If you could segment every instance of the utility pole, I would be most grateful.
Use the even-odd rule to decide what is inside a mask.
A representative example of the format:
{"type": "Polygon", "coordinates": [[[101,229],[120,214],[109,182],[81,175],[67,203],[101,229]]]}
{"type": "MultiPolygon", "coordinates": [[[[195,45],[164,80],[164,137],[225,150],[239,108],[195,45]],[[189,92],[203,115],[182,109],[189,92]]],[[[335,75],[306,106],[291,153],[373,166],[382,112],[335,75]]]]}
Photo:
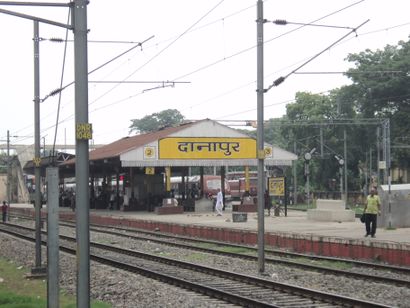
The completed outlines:
{"type": "Polygon", "coordinates": [[[46,268],[42,266],[41,245],[41,208],[42,204],[41,191],[41,168],[40,145],[40,78],[39,47],[39,23],[36,19],[34,22],[34,36],[33,40],[34,44],[34,118],[35,154],[33,159],[35,167],[35,237],[36,241],[35,246],[35,263],[34,268],[31,269],[32,274],[42,275],[46,273],[46,268]]]}
{"type": "Polygon", "coordinates": [[[37,17],[1,9],[0,12],[34,21],[34,76],[35,82],[34,91],[35,113],[35,156],[33,160],[35,165],[36,189],[35,205],[36,225],[36,268],[31,270],[38,270],[41,265],[41,232],[40,227],[41,213],[40,209],[41,203],[40,184],[40,134],[39,111],[40,96],[39,85],[39,47],[38,22],[42,22],[74,31],[75,82],[75,120],[76,142],[76,202],[77,206],[76,215],[77,257],[77,308],[90,308],[90,268],[89,235],[89,142],[92,138],[92,128],[88,121],[88,96],[87,31],[87,8],[88,0],[75,0],[68,3],[2,2],[0,0],[0,5],[46,6],[57,7],[68,7],[73,11],[72,25],[65,24],[37,17]]]}
{"type": "Polygon", "coordinates": [[[262,273],[265,271],[265,259],[264,250],[265,246],[264,239],[264,197],[265,193],[264,180],[264,118],[263,110],[264,106],[264,77],[263,46],[264,42],[263,29],[264,24],[263,13],[263,0],[258,0],[257,3],[257,78],[257,153],[257,168],[258,172],[257,193],[258,223],[258,262],[259,272],[262,273]]]}
{"type": "MultiPolygon", "coordinates": [[[[366,199],[368,195],[368,176],[370,172],[371,174],[371,170],[369,167],[368,169],[367,152],[365,152],[364,172],[365,178],[365,182],[364,195],[366,199]]],[[[370,156],[371,158],[371,153],[370,156]]]]}
{"type": "Polygon", "coordinates": [[[307,198],[307,209],[311,208],[310,207],[310,176],[309,163],[309,159],[306,159],[305,157],[305,166],[306,184],[306,189],[305,187],[307,198]]]}
{"type": "Polygon", "coordinates": [[[382,181],[381,180],[380,163],[380,127],[377,127],[376,130],[376,141],[377,157],[376,155],[377,161],[377,181],[378,185],[381,185],[382,181]]]}
{"type": "MultiPolygon", "coordinates": [[[[293,166],[293,174],[294,182],[293,180],[294,188],[294,192],[293,201],[295,206],[297,203],[297,160],[296,160],[292,162],[293,166]]],[[[297,153],[296,142],[295,140],[294,142],[294,151],[295,155],[297,153]]]]}
{"type": "Polygon", "coordinates": [[[393,227],[392,223],[391,200],[392,196],[391,195],[391,171],[390,140],[390,123],[389,119],[385,119],[385,128],[386,134],[385,132],[386,139],[385,137],[386,142],[385,146],[386,150],[386,166],[387,170],[388,190],[388,222],[389,228],[393,227]]]}
{"type": "Polygon", "coordinates": [[[76,183],[76,227],[77,249],[77,308],[90,308],[90,242],[89,219],[89,142],[92,138],[92,131],[91,124],[88,123],[88,64],[87,35],[88,31],[87,26],[87,8],[88,0],[75,0],[72,9],[73,11],[74,31],[75,75],[75,119],[76,141],[76,161],[75,165],[76,183]]]}
{"type": "Polygon", "coordinates": [[[344,178],[345,194],[344,201],[345,199],[345,203],[347,206],[348,198],[348,190],[347,173],[347,136],[346,129],[344,129],[344,178]]]}
{"type": "MultiPolygon", "coordinates": [[[[9,130],[7,130],[7,200],[8,206],[10,206],[11,196],[11,182],[10,184],[11,179],[10,153],[10,137],[9,130]]],[[[8,216],[9,218],[9,215],[8,216]]]]}

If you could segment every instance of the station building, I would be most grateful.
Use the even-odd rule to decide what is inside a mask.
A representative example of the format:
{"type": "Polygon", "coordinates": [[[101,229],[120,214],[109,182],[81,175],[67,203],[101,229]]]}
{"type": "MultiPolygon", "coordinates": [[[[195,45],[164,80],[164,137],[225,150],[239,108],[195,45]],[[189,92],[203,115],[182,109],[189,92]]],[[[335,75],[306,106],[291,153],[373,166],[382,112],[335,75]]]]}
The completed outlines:
{"type": "MultiPolygon", "coordinates": [[[[245,169],[257,166],[257,143],[256,139],[210,119],[205,119],[162,129],[155,132],[126,137],[91,151],[89,155],[89,164],[91,208],[106,208],[112,200],[113,191],[116,198],[114,208],[125,210],[141,210],[152,211],[157,207],[161,206],[164,198],[172,197],[170,182],[170,177],[181,176],[183,180],[189,175],[198,172],[202,179],[204,167],[217,167],[221,178],[221,187],[224,192],[225,175],[228,167],[239,167],[245,169]]],[[[276,146],[265,143],[263,155],[266,168],[290,166],[297,156],[276,146]]],[[[59,165],[60,178],[75,177],[75,157],[59,165]]],[[[204,186],[201,182],[199,189],[204,186]]],[[[187,199],[188,195],[182,198],[187,199]]]]}

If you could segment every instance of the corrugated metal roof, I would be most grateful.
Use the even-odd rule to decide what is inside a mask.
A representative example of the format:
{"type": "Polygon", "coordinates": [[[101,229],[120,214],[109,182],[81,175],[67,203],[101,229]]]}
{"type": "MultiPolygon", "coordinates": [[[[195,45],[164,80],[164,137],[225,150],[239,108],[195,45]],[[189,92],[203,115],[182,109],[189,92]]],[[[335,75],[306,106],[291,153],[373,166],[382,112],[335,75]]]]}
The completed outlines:
{"type": "Polygon", "coordinates": [[[142,146],[146,144],[157,140],[165,137],[169,135],[192,126],[195,122],[191,122],[183,124],[176,127],[171,127],[160,130],[155,132],[128,137],[125,137],[114,142],[98,148],[94,150],[89,152],[89,161],[95,160],[106,159],[110,158],[117,157],[123,153],[142,146]]]}

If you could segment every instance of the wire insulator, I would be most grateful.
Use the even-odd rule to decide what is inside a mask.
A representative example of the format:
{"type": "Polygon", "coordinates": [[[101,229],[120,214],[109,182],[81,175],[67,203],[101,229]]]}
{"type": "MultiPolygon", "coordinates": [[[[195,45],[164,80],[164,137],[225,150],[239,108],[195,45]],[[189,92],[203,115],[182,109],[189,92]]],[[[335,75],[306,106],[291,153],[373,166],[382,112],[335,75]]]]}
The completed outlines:
{"type": "Polygon", "coordinates": [[[63,39],[59,38],[50,38],[49,41],[58,43],[62,43],[65,41],[63,39]]]}
{"type": "Polygon", "coordinates": [[[49,96],[54,96],[61,92],[63,90],[60,88],[55,90],[54,90],[50,92],[49,96]]]}
{"type": "Polygon", "coordinates": [[[274,24],[279,25],[287,25],[287,21],[285,20],[279,19],[277,19],[273,21],[274,24]]]}
{"type": "Polygon", "coordinates": [[[280,77],[274,81],[273,84],[275,86],[277,86],[281,84],[285,79],[285,77],[280,77]]]}

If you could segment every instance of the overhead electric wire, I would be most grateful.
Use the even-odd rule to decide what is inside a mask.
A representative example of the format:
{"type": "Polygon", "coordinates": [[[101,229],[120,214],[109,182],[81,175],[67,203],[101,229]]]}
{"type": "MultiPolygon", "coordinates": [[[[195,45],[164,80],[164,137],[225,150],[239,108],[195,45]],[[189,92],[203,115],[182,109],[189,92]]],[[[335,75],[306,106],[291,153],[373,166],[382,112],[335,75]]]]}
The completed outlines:
{"type": "MultiPolygon", "coordinates": [[[[221,120],[221,121],[225,118],[247,113],[252,111],[256,111],[257,107],[256,107],[249,109],[236,112],[236,113],[225,115],[216,119],[217,120],[221,120]]],[[[406,95],[395,96],[391,96],[378,98],[374,98],[374,99],[383,100],[401,99],[410,98],[410,94],[406,94],[406,95]]],[[[283,101],[272,103],[273,104],[264,105],[264,108],[286,104],[294,102],[296,102],[296,99],[289,99],[283,101]]],[[[329,90],[323,91],[315,93],[312,93],[312,95],[321,95],[327,93],[335,89],[331,89],[329,90]]],[[[348,102],[342,101],[341,104],[347,103],[351,103],[352,102],[348,102]]]]}
{"type": "MultiPolygon", "coordinates": [[[[130,48],[123,52],[117,56],[109,60],[96,68],[89,72],[89,74],[94,72],[117,59],[127,53],[138,47],[142,46],[142,44],[143,44],[154,37],[155,36],[152,36],[143,41],[138,43],[137,45],[130,48]]],[[[48,97],[53,96],[59,93],[65,89],[75,83],[73,82],[63,87],[53,91],[42,100],[43,101],[47,99],[48,97]]],[[[29,128],[32,128],[32,124],[18,130],[17,131],[17,132],[22,131],[29,128]]],[[[59,121],[60,124],[65,121],[67,120],[67,118],[62,121],[59,121]]],[[[54,127],[54,125],[52,126],[47,128],[46,130],[47,130],[54,127]]],[[[68,118],[71,118],[75,115],[73,114],[68,118]]],[[[50,116],[54,115],[54,113],[51,113],[50,116]]],[[[43,115],[41,119],[45,119],[43,115]]]]}
{"type": "MultiPolygon", "coordinates": [[[[225,1],[222,0],[196,22],[180,35],[158,53],[152,58],[142,66],[140,67],[130,75],[123,80],[124,82],[128,78],[132,76],[137,71],[146,65],[153,60],[173,44],[180,38],[184,35],[190,31],[202,20],[221,4],[225,1]]],[[[126,98],[113,103],[111,103],[95,110],[94,111],[102,109],[118,103],[122,102],[138,95],[143,94],[138,92],[138,94],[130,96],[126,98]]],[[[43,101],[50,96],[55,95],[74,83],[70,83],[72,84],[67,85],[62,88],[53,91],[43,99],[43,101]]],[[[108,91],[101,96],[94,100],[90,105],[94,103],[101,98],[113,90],[116,87],[114,87],[108,91]]],[[[240,13],[250,8],[248,6],[247,8],[240,10],[235,13],[228,15],[225,19],[229,17],[240,13]]],[[[73,114],[64,119],[59,123],[61,123],[73,118],[73,114]]],[[[136,47],[138,47],[138,45],[126,51],[122,54],[120,56],[130,51],[136,47]]],[[[101,66],[93,70],[89,74],[93,72],[99,68],[101,68],[101,66]]],[[[153,36],[143,42],[144,44],[148,40],[152,38],[153,36]]],[[[56,41],[61,41],[58,39],[53,39],[56,41]]],[[[110,62],[114,60],[113,58],[110,62]]],[[[50,127],[46,129],[50,129],[50,127]]],[[[109,62],[105,63],[108,64],[109,62]]],[[[210,23],[207,24],[210,25],[210,23]]],[[[52,39],[47,39],[50,40],[52,39]]]]}
{"type": "MultiPolygon", "coordinates": [[[[88,43],[95,43],[114,44],[137,44],[140,42],[132,41],[114,40],[87,40],[88,43]]],[[[48,41],[57,43],[70,42],[74,42],[74,40],[65,39],[53,37],[54,38],[40,38],[40,40],[44,41],[48,41]]]]}
{"type": "MultiPolygon", "coordinates": [[[[180,34],[170,43],[145,62],[145,63],[140,66],[130,74],[123,79],[123,81],[127,80],[137,72],[147,65],[162,54],[163,52],[169,48],[192,29],[196,25],[213,11],[225,1],[223,0],[222,0],[218,3],[205,14],[201,17],[184,31],[180,34]]],[[[105,92],[95,99],[94,98],[93,102],[89,104],[91,105],[95,103],[112,91],[120,85],[118,84],[117,84],[105,92]]],[[[113,103],[106,105],[101,108],[105,108],[107,107],[118,103],[118,100],[117,103],[113,103]]],[[[137,95],[144,93],[144,92],[134,95],[130,97],[134,97],[137,95]]],[[[124,100],[119,100],[122,101],[124,100]]]]}
{"type": "Polygon", "coordinates": [[[370,20],[367,20],[346,34],[330,45],[329,46],[318,53],[289,73],[288,74],[277,79],[265,90],[265,92],[269,91],[272,87],[277,86],[281,83],[287,78],[306,65],[318,57],[326,51],[330,49],[338,43],[342,41],[344,39],[351,34],[355,32],[361,27],[369,21],[370,20]]]}
{"type": "MultiPolygon", "coordinates": [[[[205,14],[201,17],[184,31],[180,34],[172,41],[162,49],[135,70],[130,74],[126,76],[123,80],[124,81],[128,79],[133,76],[133,75],[151,62],[158,57],[169,48],[174,44],[182,37],[186,34],[201,21],[219,6],[225,1],[223,0],[222,0],[218,3],[205,14]]],[[[95,103],[102,98],[119,86],[119,84],[117,84],[101,95],[94,100],[90,105],[95,103]]]]}
{"type": "MultiPolygon", "coordinates": [[[[60,109],[61,103],[62,93],[60,90],[59,95],[57,110],[54,137],[52,151],[52,155],[54,158],[55,154],[55,149],[57,134],[58,133],[59,121],[60,109]]],[[[64,48],[63,59],[61,76],[60,83],[60,88],[62,88],[63,84],[65,68],[66,57],[67,51],[67,47],[68,29],[66,29],[66,36],[64,48]]],[[[71,14],[71,10],[69,10],[67,24],[69,23],[71,14]]],[[[55,163],[53,160],[53,164],[55,163]]]]}
{"type": "MultiPolygon", "coordinates": [[[[105,66],[109,64],[122,56],[127,53],[133,50],[138,47],[142,46],[142,44],[143,44],[154,37],[153,35],[145,40],[130,48],[120,54],[116,56],[104,63],[90,71],[88,74],[89,75],[95,72],[105,66]]],[[[41,100],[42,102],[46,100],[48,97],[53,96],[57,94],[75,83],[75,81],[72,81],[72,82],[64,86],[65,87],[60,87],[60,88],[53,91],[43,99],[41,100]]]]}
{"type": "MultiPolygon", "coordinates": [[[[349,7],[351,6],[359,3],[363,1],[358,1],[360,2],[357,2],[349,6],[349,7]]],[[[118,101],[117,103],[121,101],[121,102],[127,100],[125,99],[118,101]]],[[[333,14],[333,13],[328,15],[324,17],[322,18],[324,18],[333,14]]],[[[108,105],[107,105],[102,108],[104,108],[110,106],[108,105]]],[[[196,72],[199,71],[197,70],[194,72],[192,72],[192,74],[196,72]]],[[[130,96],[128,97],[133,97],[137,95],[132,95],[134,96],[130,96]]],[[[289,32],[292,32],[296,29],[293,30],[289,32]]],[[[99,110],[99,108],[95,109],[98,110],[99,110]]],[[[272,38],[275,39],[277,38],[272,38]]],[[[114,104],[109,104],[112,105],[114,104]]],[[[339,11],[341,11],[340,9],[339,11]]],[[[334,13],[336,13],[335,11],[334,13]]]]}
{"type": "Polygon", "coordinates": [[[386,70],[388,71],[361,71],[356,72],[338,71],[319,71],[315,72],[309,71],[298,72],[294,72],[294,74],[304,75],[305,74],[314,74],[312,75],[321,74],[350,74],[354,75],[363,74],[363,75],[368,74],[402,74],[400,73],[406,74],[406,72],[400,71],[392,71],[386,70]]]}
{"type": "MultiPolygon", "coordinates": [[[[388,31],[392,29],[394,29],[405,26],[409,26],[410,24],[410,22],[406,22],[408,23],[404,23],[397,25],[392,26],[385,28],[383,28],[367,32],[362,33],[359,35],[357,36],[363,36],[377,33],[382,32],[388,31]]],[[[353,37],[346,40],[344,41],[346,42],[354,38],[355,37],[353,37]]]]}
{"type": "MultiPolygon", "coordinates": [[[[141,66],[129,75],[122,80],[126,80],[155,59],[172,45],[184,35],[190,31],[196,25],[207,16],[225,0],[222,0],[196,22],[181,34],[176,37],[171,43],[166,46],[141,66]]],[[[210,64],[206,66],[184,75],[177,78],[171,79],[174,81],[178,80],[202,70],[206,68],[217,64],[220,62],[238,55],[253,49],[257,46],[255,45],[251,47],[241,51],[223,59],[210,64]]],[[[358,4],[365,0],[361,0],[354,3],[314,20],[310,23],[316,22],[333,15],[358,4]]],[[[94,100],[90,105],[95,103],[116,88],[119,85],[116,85],[109,90],[105,92],[94,100]]],[[[269,42],[291,33],[305,26],[304,25],[294,29],[293,29],[272,39],[266,42],[269,42]]],[[[117,103],[113,103],[105,106],[106,107],[112,105],[117,103]]],[[[62,90],[68,86],[70,85],[66,85],[62,90]]],[[[134,97],[137,95],[132,95],[130,97],[134,97]]],[[[123,99],[119,101],[124,101],[123,99]]]]}
{"type": "MultiPolygon", "coordinates": [[[[220,63],[228,59],[239,55],[256,48],[256,44],[254,46],[247,48],[222,59],[215,61],[188,73],[171,80],[175,81],[191,75],[220,63]]],[[[335,11],[328,14],[312,21],[309,23],[313,23],[323,19],[331,16],[349,8],[358,4],[365,0],[361,0],[354,3],[335,11]]],[[[265,42],[265,44],[274,40],[278,39],[299,29],[304,27],[309,24],[307,24],[291,30],[285,33],[275,37],[265,42]]],[[[108,105],[101,108],[105,108],[108,106],[116,104],[127,99],[122,99],[120,100],[108,105]]],[[[154,59],[152,58],[137,70],[139,70],[154,59]]],[[[129,96],[129,98],[137,96],[139,94],[129,96]]],[[[98,97],[93,103],[97,100],[102,97],[98,97]]],[[[201,104],[195,104],[196,107],[201,104]]],[[[163,49],[159,52],[162,53],[163,49]]],[[[134,71],[133,75],[137,71],[134,71]]],[[[187,108],[193,108],[192,107],[187,108]]]]}
{"type": "MultiPolygon", "coordinates": [[[[177,80],[184,77],[191,75],[202,70],[217,64],[229,58],[236,56],[256,47],[254,45],[252,48],[246,49],[225,58],[212,63],[199,69],[174,79],[172,80],[177,80]]],[[[194,108],[192,107],[198,106],[209,101],[229,94],[237,90],[245,87],[251,84],[255,83],[255,80],[244,85],[223,93],[223,94],[217,96],[210,99],[205,100],[204,102],[195,104],[184,108],[185,109],[194,108]]],[[[410,23],[406,23],[387,28],[369,32],[365,33],[356,34],[356,37],[358,37],[365,35],[384,31],[388,29],[392,29],[406,25],[410,24],[410,23]]],[[[106,105],[100,108],[95,109],[94,112],[105,108],[122,102],[139,95],[141,93],[137,93],[137,94],[129,96],[128,97],[106,105]]],[[[358,4],[362,1],[356,2],[348,6],[336,11],[331,13],[312,22],[312,23],[323,19],[357,4],[358,4]]],[[[292,30],[287,32],[279,36],[272,38],[264,43],[269,42],[279,38],[286,34],[290,33],[297,30],[296,28],[292,30]]],[[[270,107],[275,105],[279,105],[294,101],[294,100],[287,100],[282,102],[271,104],[264,107],[270,107]]],[[[233,115],[245,113],[251,111],[256,110],[255,108],[233,114],[227,116],[233,116],[233,115]]],[[[319,93],[324,93],[329,91],[324,91],[319,93]]],[[[297,28],[299,29],[303,27],[303,26],[297,28]]],[[[345,42],[351,39],[348,39],[345,42]]]]}
{"type": "MultiPolygon", "coordinates": [[[[290,34],[301,29],[302,28],[319,21],[331,16],[358,4],[364,1],[365,0],[361,0],[354,3],[335,11],[328,14],[303,25],[294,29],[288,31],[265,41],[264,44],[265,45],[268,43],[290,34]]],[[[198,72],[206,69],[222,62],[226,60],[247,52],[257,47],[257,44],[242,50],[222,59],[213,62],[205,65],[195,70],[185,74],[171,80],[178,80],[186,77],[198,72]]]]}

